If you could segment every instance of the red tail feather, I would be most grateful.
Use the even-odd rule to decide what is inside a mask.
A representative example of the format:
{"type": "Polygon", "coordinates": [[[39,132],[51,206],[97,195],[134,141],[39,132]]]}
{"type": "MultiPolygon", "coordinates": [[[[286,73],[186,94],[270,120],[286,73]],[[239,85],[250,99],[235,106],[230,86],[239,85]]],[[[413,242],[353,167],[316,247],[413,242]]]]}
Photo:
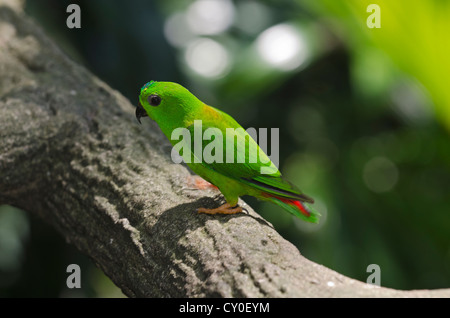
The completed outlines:
{"type": "Polygon", "coordinates": [[[301,201],[291,201],[293,204],[297,206],[302,213],[303,214],[308,217],[310,216],[310,212],[308,212],[301,201]]]}
{"type": "Polygon", "coordinates": [[[287,204],[295,206],[299,209],[301,213],[307,217],[310,217],[310,212],[308,212],[300,200],[294,200],[280,197],[267,194],[264,194],[268,197],[274,197],[283,202],[287,204]]]}

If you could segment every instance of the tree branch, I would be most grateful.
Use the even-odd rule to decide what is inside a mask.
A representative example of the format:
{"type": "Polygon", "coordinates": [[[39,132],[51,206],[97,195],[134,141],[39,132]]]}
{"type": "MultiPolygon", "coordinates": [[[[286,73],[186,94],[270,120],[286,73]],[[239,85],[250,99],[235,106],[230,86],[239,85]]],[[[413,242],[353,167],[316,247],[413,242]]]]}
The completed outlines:
{"type": "Polygon", "coordinates": [[[187,169],[170,161],[170,145],[153,122],[138,126],[133,114],[134,108],[125,98],[90,73],[67,58],[23,12],[17,1],[0,0],[0,168],[0,203],[13,205],[39,215],[54,226],[66,239],[92,258],[96,263],[128,296],[135,297],[367,297],[450,296],[450,290],[399,291],[375,287],[346,277],[304,258],[295,247],[280,236],[271,225],[242,202],[249,213],[230,216],[197,215],[196,208],[203,206],[217,206],[216,193],[185,188],[190,174],[187,169]]]}

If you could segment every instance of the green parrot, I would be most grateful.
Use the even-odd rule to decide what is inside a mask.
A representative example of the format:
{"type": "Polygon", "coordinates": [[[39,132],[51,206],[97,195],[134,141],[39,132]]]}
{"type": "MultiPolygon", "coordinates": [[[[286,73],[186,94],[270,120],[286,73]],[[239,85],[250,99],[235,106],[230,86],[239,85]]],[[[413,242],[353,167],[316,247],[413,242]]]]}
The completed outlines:
{"type": "Polygon", "coordinates": [[[238,200],[240,196],[249,195],[265,201],[269,201],[283,208],[288,212],[308,222],[318,223],[320,215],[308,203],[314,203],[313,199],[304,194],[292,184],[282,178],[281,173],[260,148],[253,138],[229,115],[202,102],[185,88],[177,83],[150,81],[141,88],[139,99],[139,104],[136,109],[136,117],[140,124],[140,118],[147,116],[156,122],[174,147],[180,146],[179,139],[173,139],[174,132],[181,129],[191,134],[194,138],[190,138],[184,145],[189,144],[188,148],[179,149],[180,154],[192,171],[219,189],[225,198],[226,203],[218,208],[211,209],[201,208],[196,211],[200,213],[215,214],[232,214],[242,212],[242,207],[238,206],[238,200]],[[208,160],[199,158],[199,154],[212,141],[202,137],[200,146],[194,142],[199,129],[202,134],[212,130],[216,133],[221,133],[226,136],[220,144],[223,148],[221,160],[208,160]],[[244,149],[256,149],[258,155],[255,160],[250,157],[251,152],[244,149]],[[234,133],[229,135],[230,128],[234,133]],[[200,152],[196,151],[201,146],[200,152]]]}

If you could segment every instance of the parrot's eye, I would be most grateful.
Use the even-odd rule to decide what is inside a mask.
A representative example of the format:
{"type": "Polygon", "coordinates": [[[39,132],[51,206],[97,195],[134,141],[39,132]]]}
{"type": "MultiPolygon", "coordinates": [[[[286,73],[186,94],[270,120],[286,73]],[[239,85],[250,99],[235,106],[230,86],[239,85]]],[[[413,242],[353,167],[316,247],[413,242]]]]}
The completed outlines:
{"type": "Polygon", "coordinates": [[[161,97],[157,95],[152,95],[148,96],[147,100],[149,104],[153,106],[156,106],[160,105],[161,101],[161,97]]]}

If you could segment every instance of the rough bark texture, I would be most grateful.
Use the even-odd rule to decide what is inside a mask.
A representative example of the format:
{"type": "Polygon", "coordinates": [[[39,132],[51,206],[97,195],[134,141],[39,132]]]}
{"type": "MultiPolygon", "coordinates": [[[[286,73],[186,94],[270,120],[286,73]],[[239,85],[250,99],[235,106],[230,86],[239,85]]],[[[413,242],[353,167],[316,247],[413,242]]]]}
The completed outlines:
{"type": "Polygon", "coordinates": [[[66,239],[92,258],[96,263],[129,297],[368,297],[450,296],[450,290],[399,291],[375,287],[346,277],[304,258],[294,246],[282,238],[269,223],[247,206],[248,213],[229,216],[197,215],[196,207],[218,205],[214,193],[186,188],[186,181],[190,174],[186,168],[172,163],[169,156],[171,147],[154,123],[148,120],[141,126],[136,123],[130,102],[86,70],[68,59],[22,11],[21,4],[15,1],[0,0],[0,203],[13,205],[39,215],[54,226],[66,239]]]}

